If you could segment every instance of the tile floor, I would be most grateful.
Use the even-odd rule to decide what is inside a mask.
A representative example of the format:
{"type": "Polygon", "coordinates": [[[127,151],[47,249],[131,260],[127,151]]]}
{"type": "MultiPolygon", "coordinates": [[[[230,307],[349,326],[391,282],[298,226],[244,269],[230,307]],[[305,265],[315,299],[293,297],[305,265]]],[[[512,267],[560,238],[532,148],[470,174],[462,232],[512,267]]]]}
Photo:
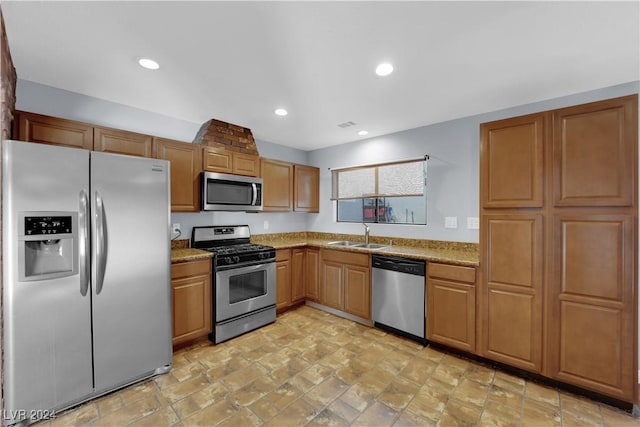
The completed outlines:
{"type": "Polygon", "coordinates": [[[380,331],[304,306],[279,317],[276,323],[217,346],[203,343],[175,352],[172,372],[80,406],[38,426],[174,426],[420,426],[555,426],[640,426],[640,421],[614,408],[536,384],[380,331]]]}

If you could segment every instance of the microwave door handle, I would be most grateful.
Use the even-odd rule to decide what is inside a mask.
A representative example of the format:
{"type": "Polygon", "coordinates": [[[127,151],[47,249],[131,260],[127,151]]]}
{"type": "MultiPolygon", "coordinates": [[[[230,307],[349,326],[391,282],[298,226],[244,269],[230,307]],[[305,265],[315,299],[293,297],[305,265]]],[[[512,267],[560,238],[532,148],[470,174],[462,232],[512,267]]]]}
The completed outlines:
{"type": "Polygon", "coordinates": [[[256,205],[258,192],[257,189],[257,185],[256,183],[252,183],[253,196],[252,200],[251,205],[254,206],[256,205]]]}
{"type": "Polygon", "coordinates": [[[90,241],[88,237],[89,223],[89,204],[87,192],[83,189],[80,193],[79,226],[79,258],[80,280],[80,291],[82,296],[86,295],[88,290],[90,277],[90,241]]]}

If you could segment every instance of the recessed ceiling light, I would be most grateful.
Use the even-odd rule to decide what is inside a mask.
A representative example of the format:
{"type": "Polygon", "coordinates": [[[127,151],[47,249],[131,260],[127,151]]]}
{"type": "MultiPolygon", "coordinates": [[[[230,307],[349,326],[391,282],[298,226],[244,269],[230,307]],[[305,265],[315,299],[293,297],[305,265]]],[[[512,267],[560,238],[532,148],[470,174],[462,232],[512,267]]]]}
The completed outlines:
{"type": "Polygon", "coordinates": [[[376,70],[376,74],[379,76],[386,76],[392,73],[394,69],[393,65],[389,63],[382,63],[377,66],[376,70]]]}
{"type": "Polygon", "coordinates": [[[138,60],[139,65],[146,69],[155,70],[159,69],[159,64],[155,61],[151,59],[146,58],[142,58],[138,60]]]}
{"type": "Polygon", "coordinates": [[[361,130],[357,132],[358,135],[363,136],[367,135],[369,132],[365,130],[361,130]]]}
{"type": "Polygon", "coordinates": [[[279,108],[275,110],[274,113],[279,116],[284,116],[288,115],[288,111],[287,110],[282,108],[279,108]]]}

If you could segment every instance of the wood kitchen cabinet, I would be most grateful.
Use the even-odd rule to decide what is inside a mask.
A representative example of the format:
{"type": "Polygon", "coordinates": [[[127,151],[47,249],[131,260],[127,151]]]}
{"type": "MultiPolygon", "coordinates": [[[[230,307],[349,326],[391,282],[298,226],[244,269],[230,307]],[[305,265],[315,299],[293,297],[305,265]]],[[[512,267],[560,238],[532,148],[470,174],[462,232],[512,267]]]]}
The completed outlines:
{"type": "Polygon", "coordinates": [[[311,212],[315,213],[319,212],[319,168],[303,165],[296,164],[294,167],[294,203],[293,210],[303,212],[311,212]]]}
{"type": "Polygon", "coordinates": [[[632,95],[515,118],[481,124],[480,173],[481,184],[480,277],[478,288],[479,353],[483,356],[628,402],[634,402],[637,384],[637,329],[635,300],[637,293],[637,269],[638,95],[632,95]]]}
{"type": "Polygon", "coordinates": [[[276,252],[276,308],[279,313],[289,308],[292,302],[292,289],[291,282],[292,284],[291,269],[291,249],[278,249],[276,252]]]}
{"type": "Polygon", "coordinates": [[[219,148],[211,147],[204,147],[202,169],[211,172],[224,173],[256,177],[259,173],[259,156],[231,151],[219,148]]]}
{"type": "Polygon", "coordinates": [[[306,274],[305,270],[306,254],[306,250],[302,248],[293,248],[291,258],[291,303],[295,304],[304,300],[305,296],[305,284],[306,274]]]}
{"type": "Polygon", "coordinates": [[[431,341],[437,342],[469,352],[475,352],[476,308],[476,268],[428,262],[427,267],[427,294],[426,301],[427,329],[427,338],[431,341]]]}
{"type": "Polygon", "coordinates": [[[211,259],[177,263],[171,265],[172,293],[173,345],[182,344],[206,336],[212,331],[212,307],[211,284],[211,259]]]}
{"type": "Polygon", "coordinates": [[[202,147],[196,144],[182,142],[161,138],[153,138],[153,154],[155,158],[169,160],[171,164],[171,212],[200,212],[200,182],[201,160],[202,147]]]}
{"type": "Polygon", "coordinates": [[[320,253],[319,249],[311,248],[305,248],[305,298],[318,303],[320,299],[319,284],[320,253]]]}
{"type": "Polygon", "coordinates": [[[319,169],[315,167],[290,163],[266,158],[260,158],[260,176],[264,181],[263,196],[263,211],[286,211],[319,212],[319,169]]]}
{"type": "Polygon", "coordinates": [[[293,206],[293,165],[289,163],[265,158],[260,158],[260,176],[263,180],[263,190],[262,194],[263,202],[263,211],[291,211],[293,206]]]}
{"type": "Polygon", "coordinates": [[[152,147],[153,137],[146,135],[122,130],[98,127],[94,127],[94,141],[93,150],[103,152],[130,155],[144,157],[152,157],[152,147]]]}
{"type": "Polygon", "coordinates": [[[322,249],[320,253],[320,303],[327,306],[367,319],[371,319],[371,290],[370,267],[370,256],[366,254],[359,254],[341,251],[322,249]]]}
{"type": "Polygon", "coordinates": [[[93,149],[93,126],[85,123],[21,111],[17,111],[14,121],[13,138],[17,140],[31,142],[48,144],[76,148],[81,148],[89,150],[93,149]]]}

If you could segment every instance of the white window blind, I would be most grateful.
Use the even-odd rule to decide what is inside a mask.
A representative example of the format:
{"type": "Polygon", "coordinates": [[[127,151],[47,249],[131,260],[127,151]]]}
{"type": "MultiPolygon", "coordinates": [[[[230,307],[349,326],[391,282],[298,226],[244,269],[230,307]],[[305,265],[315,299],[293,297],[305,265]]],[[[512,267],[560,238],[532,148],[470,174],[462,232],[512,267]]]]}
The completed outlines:
{"type": "Polygon", "coordinates": [[[337,200],[363,198],[380,197],[420,196],[424,194],[426,174],[426,158],[424,159],[414,160],[349,168],[332,169],[332,199],[337,200]]]}

